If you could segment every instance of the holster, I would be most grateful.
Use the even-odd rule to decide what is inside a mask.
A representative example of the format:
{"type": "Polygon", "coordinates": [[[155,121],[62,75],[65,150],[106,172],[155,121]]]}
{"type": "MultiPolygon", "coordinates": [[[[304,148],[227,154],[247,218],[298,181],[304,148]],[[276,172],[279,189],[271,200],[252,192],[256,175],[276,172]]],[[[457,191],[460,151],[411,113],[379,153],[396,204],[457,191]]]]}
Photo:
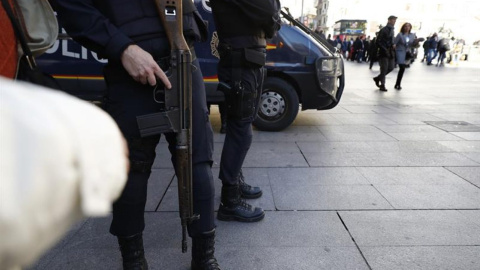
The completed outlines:
{"type": "Polygon", "coordinates": [[[228,119],[248,121],[254,119],[257,105],[257,91],[254,82],[248,82],[243,73],[246,70],[259,68],[265,64],[265,58],[266,54],[262,51],[246,48],[238,49],[234,49],[223,47],[219,47],[220,53],[223,61],[228,63],[226,68],[231,68],[231,79],[230,83],[220,82],[218,86],[218,91],[222,91],[224,94],[227,107],[227,115],[228,119]]]}

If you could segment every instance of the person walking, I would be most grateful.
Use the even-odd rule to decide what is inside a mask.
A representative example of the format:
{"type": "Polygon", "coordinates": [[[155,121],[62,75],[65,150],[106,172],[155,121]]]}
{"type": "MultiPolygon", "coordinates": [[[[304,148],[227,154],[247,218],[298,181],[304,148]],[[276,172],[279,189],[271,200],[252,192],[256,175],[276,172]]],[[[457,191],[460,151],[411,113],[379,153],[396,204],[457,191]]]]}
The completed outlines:
{"type": "Polygon", "coordinates": [[[361,63],[363,58],[364,48],[364,36],[359,36],[354,43],[355,59],[358,63],[361,63]]]}
{"type": "Polygon", "coordinates": [[[427,65],[432,65],[432,61],[436,58],[438,53],[437,49],[439,40],[438,41],[438,37],[436,33],[434,33],[430,38],[428,42],[427,59],[427,65]]]}
{"type": "MultiPolygon", "coordinates": [[[[155,113],[166,109],[152,98],[152,90],[157,87],[166,88],[168,92],[172,85],[163,71],[169,69],[170,44],[167,38],[154,1],[150,0],[127,1],[105,0],[101,1],[85,0],[54,0],[59,20],[70,36],[85,47],[94,51],[101,57],[109,60],[104,70],[105,80],[107,84],[107,98],[104,103],[104,108],[114,119],[127,140],[131,167],[126,186],[120,197],[113,205],[113,218],[109,232],[117,237],[123,260],[123,269],[141,270],[149,268],[144,254],[143,233],[145,227],[144,212],[147,194],[147,184],[156,154],[155,149],[160,139],[160,134],[141,138],[136,119],[139,116],[155,113]]],[[[188,224],[188,233],[192,240],[192,255],[191,266],[192,270],[221,269],[214,255],[215,235],[214,204],[214,184],[211,170],[213,146],[213,133],[209,122],[204,83],[198,59],[192,59],[192,116],[193,212],[200,215],[198,219],[188,224]]],[[[184,36],[194,56],[193,46],[196,41],[206,40],[207,28],[191,0],[183,0],[183,28],[184,36]]],[[[173,161],[175,161],[176,133],[165,133],[173,161]]]]}
{"type": "Polygon", "coordinates": [[[376,42],[377,38],[375,37],[374,37],[371,42],[369,48],[369,69],[372,69],[373,65],[377,60],[378,50],[378,46],[377,48],[376,42]]]}
{"type": "Polygon", "coordinates": [[[430,37],[426,37],[424,42],[422,46],[424,54],[422,58],[421,63],[423,63],[427,58],[429,45],[430,39],[430,37]]]}
{"type": "Polygon", "coordinates": [[[369,51],[370,53],[370,46],[371,40],[369,35],[364,41],[364,51],[363,62],[364,60],[367,64],[369,62],[370,56],[369,51]]]}
{"type": "Polygon", "coordinates": [[[450,39],[446,38],[442,38],[439,42],[437,46],[437,50],[439,54],[436,65],[438,68],[439,64],[440,66],[444,66],[444,60],[446,57],[446,52],[449,51],[450,51],[450,39]]]}
{"type": "Polygon", "coordinates": [[[411,34],[412,25],[408,22],[403,24],[399,32],[395,38],[394,42],[396,55],[396,59],[399,69],[394,89],[400,90],[402,89],[401,84],[404,73],[406,67],[410,62],[413,56],[412,50],[412,46],[416,38],[415,34],[411,34]]]}
{"type": "Polygon", "coordinates": [[[252,123],[258,112],[265,72],[264,66],[266,55],[266,39],[272,37],[280,27],[280,2],[276,0],[253,1],[243,0],[228,1],[222,0],[211,0],[212,11],[219,38],[218,48],[220,56],[218,67],[219,88],[224,94],[227,107],[227,117],[226,134],[221,156],[219,177],[222,181],[221,202],[218,210],[217,219],[227,221],[254,222],[262,220],[266,214],[262,208],[250,205],[243,199],[250,198],[259,198],[262,194],[262,190],[258,187],[252,187],[246,183],[241,169],[247,153],[252,143],[252,123]]]}
{"type": "Polygon", "coordinates": [[[377,87],[379,87],[380,91],[388,91],[385,86],[386,75],[390,73],[394,69],[395,63],[395,45],[393,44],[394,34],[394,26],[396,22],[397,17],[392,15],[388,17],[388,21],[387,25],[380,30],[377,39],[376,44],[379,51],[379,55],[378,60],[380,67],[380,74],[373,79],[377,87]]]}

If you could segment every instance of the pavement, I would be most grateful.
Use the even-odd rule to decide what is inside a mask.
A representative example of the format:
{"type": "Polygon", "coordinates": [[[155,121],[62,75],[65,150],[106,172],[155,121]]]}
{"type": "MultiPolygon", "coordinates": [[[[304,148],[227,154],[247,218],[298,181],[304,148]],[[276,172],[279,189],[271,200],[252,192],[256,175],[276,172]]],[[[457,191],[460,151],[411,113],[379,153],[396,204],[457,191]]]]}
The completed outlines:
{"type": "MultiPolygon", "coordinates": [[[[273,133],[254,130],[253,143],[242,170],[248,183],[262,187],[264,194],[260,199],[250,200],[252,204],[263,207],[267,212],[264,220],[257,223],[217,222],[216,256],[222,268],[231,270],[328,269],[480,269],[480,63],[461,63],[457,66],[435,67],[416,62],[405,73],[401,91],[394,90],[397,68],[387,78],[388,92],[379,92],[371,78],[378,74],[378,64],[370,71],[366,63],[345,62],[346,88],[340,103],[336,108],[326,111],[301,111],[292,126],[283,131],[273,133]]],[[[190,254],[181,254],[181,231],[177,205],[176,182],[166,149],[166,144],[161,142],[149,186],[144,237],[147,259],[151,269],[189,269],[190,254]]],[[[78,224],[54,247],[31,269],[121,269],[121,258],[115,238],[108,233],[111,217],[96,219],[88,219],[78,224]]],[[[220,120],[215,106],[210,117],[215,131],[215,152],[214,177],[218,176],[218,166],[224,135],[218,133],[220,120]]],[[[220,181],[215,177],[217,206],[219,201],[220,181]]]]}

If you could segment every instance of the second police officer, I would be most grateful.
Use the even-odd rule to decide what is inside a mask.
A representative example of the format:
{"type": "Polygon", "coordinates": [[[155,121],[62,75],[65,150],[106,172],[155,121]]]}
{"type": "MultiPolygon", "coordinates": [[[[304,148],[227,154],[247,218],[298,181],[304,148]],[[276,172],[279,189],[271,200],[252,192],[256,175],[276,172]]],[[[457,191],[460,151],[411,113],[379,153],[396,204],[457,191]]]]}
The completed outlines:
{"type": "Polygon", "coordinates": [[[251,186],[245,183],[241,168],[252,141],[252,123],[257,115],[265,72],[264,68],[266,53],[266,39],[272,38],[275,33],[279,30],[281,21],[279,15],[281,3],[277,0],[210,0],[215,23],[219,38],[218,50],[220,55],[220,60],[218,66],[219,90],[224,93],[227,107],[227,116],[226,135],[221,157],[219,177],[222,181],[221,201],[217,216],[221,220],[234,220],[242,222],[255,222],[263,219],[265,214],[263,209],[251,205],[245,202],[244,198],[259,198],[262,194],[260,188],[251,186]]]}

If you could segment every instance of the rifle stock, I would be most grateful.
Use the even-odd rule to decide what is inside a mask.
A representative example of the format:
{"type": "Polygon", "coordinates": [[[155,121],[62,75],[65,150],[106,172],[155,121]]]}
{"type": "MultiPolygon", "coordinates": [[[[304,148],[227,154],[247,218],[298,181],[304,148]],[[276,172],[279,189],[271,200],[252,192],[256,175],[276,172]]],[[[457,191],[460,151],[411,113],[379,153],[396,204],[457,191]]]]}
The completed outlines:
{"type": "Polygon", "coordinates": [[[182,251],[184,254],[187,250],[186,230],[188,224],[200,217],[193,212],[192,171],[192,142],[191,138],[192,116],[192,55],[188,45],[183,36],[183,24],[182,17],[183,11],[182,4],[182,0],[155,0],[156,6],[170,43],[171,51],[171,64],[169,81],[172,83],[172,89],[165,91],[165,107],[168,115],[177,118],[169,123],[173,124],[172,129],[176,134],[176,172],[178,183],[179,208],[182,230],[182,251]]]}

